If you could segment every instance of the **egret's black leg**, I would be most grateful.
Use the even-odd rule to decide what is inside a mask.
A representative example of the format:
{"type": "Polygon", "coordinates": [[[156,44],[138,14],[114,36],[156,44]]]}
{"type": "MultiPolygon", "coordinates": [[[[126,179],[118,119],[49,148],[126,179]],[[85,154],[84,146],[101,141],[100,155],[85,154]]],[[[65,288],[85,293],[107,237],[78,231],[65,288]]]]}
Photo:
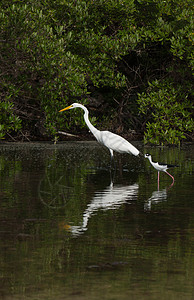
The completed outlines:
{"type": "Polygon", "coordinates": [[[111,170],[113,169],[110,169],[110,182],[112,183],[110,183],[113,187],[114,181],[116,170],[115,169],[111,170]]]}
{"type": "Polygon", "coordinates": [[[114,158],[113,151],[112,149],[108,149],[110,150],[111,158],[110,165],[110,167],[111,169],[113,164],[113,169],[116,169],[116,166],[114,158]]]}

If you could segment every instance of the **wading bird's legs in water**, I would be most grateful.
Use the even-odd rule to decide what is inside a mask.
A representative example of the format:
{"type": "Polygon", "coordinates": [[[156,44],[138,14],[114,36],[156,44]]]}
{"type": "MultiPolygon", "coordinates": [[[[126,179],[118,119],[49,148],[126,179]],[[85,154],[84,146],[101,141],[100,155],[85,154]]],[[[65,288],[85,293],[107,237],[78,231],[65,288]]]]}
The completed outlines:
{"type": "Polygon", "coordinates": [[[110,169],[110,186],[113,187],[114,181],[116,170],[114,169],[115,170],[110,169]]]}
{"type": "Polygon", "coordinates": [[[159,180],[160,172],[158,170],[158,192],[159,190],[159,180]]]}
{"type": "Polygon", "coordinates": [[[165,171],[173,180],[173,184],[174,182],[174,178],[171,174],[166,171],[165,171]]]}
{"type": "Polygon", "coordinates": [[[174,180],[171,184],[166,190],[167,192],[174,184],[174,180]]]}
{"type": "Polygon", "coordinates": [[[111,169],[113,163],[113,169],[117,168],[116,167],[114,158],[113,151],[112,149],[108,149],[110,150],[111,157],[110,168],[111,169]]]}

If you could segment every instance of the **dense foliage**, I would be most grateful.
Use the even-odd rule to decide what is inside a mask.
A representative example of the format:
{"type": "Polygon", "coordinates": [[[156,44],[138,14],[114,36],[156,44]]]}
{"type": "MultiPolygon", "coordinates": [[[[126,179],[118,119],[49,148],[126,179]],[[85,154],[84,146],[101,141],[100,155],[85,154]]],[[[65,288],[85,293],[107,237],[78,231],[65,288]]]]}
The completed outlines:
{"type": "Polygon", "coordinates": [[[99,128],[107,127],[119,133],[145,133],[145,142],[175,144],[179,143],[186,138],[191,140],[193,136],[193,121],[192,117],[193,101],[192,77],[193,63],[193,25],[192,0],[181,2],[177,0],[164,1],[160,0],[93,0],[15,1],[2,0],[0,4],[0,43],[1,47],[0,64],[0,108],[1,112],[0,121],[0,138],[7,137],[27,139],[55,137],[59,130],[75,132],[85,126],[81,111],[59,114],[59,109],[74,102],[80,102],[88,105],[94,117],[93,124],[97,118],[99,128]]]}

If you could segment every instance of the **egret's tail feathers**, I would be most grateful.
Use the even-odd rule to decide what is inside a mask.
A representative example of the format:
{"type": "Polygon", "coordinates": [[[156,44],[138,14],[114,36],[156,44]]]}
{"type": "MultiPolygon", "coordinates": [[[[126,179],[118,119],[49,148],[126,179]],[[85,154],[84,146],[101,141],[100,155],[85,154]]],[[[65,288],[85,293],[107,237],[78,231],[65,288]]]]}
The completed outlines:
{"type": "Polygon", "coordinates": [[[132,145],[131,144],[132,147],[130,149],[130,153],[136,156],[139,156],[140,155],[140,151],[132,145]]]}

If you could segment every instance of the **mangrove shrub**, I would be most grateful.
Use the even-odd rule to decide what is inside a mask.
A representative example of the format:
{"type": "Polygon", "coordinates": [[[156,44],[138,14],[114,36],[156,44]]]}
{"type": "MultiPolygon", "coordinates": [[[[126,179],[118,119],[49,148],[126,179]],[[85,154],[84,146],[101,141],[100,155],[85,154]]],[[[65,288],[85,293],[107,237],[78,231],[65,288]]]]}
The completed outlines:
{"type": "Polygon", "coordinates": [[[100,128],[108,127],[120,133],[136,132],[145,135],[145,141],[155,143],[170,143],[177,144],[184,138],[192,139],[192,130],[193,122],[192,110],[193,92],[192,88],[193,52],[193,17],[191,0],[181,2],[177,0],[162,1],[144,0],[101,0],[97,1],[65,0],[45,1],[41,0],[17,1],[2,0],[0,4],[0,31],[1,35],[0,44],[1,48],[0,63],[0,101],[1,117],[0,138],[11,136],[22,139],[39,139],[56,137],[59,130],[73,132],[85,126],[82,115],[79,111],[63,114],[57,113],[61,108],[74,102],[80,102],[89,106],[93,111],[93,116],[97,118],[100,128]],[[171,114],[173,109],[174,119],[171,114]]]}

